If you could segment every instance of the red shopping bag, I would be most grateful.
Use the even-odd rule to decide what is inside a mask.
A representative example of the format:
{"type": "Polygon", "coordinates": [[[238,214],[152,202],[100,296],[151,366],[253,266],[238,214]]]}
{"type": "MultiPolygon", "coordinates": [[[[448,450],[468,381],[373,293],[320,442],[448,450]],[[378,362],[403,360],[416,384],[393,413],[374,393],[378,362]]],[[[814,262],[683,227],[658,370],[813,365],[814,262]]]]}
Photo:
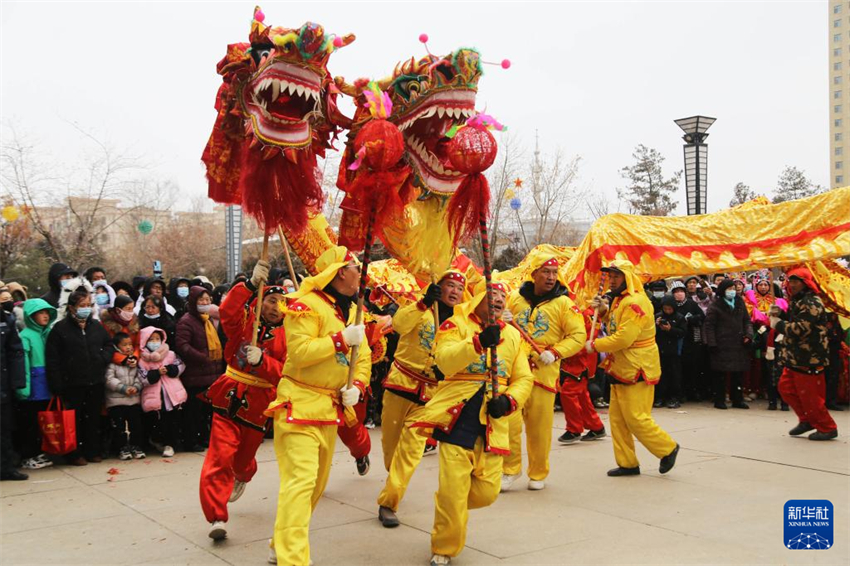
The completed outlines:
{"type": "Polygon", "coordinates": [[[53,397],[49,403],[47,409],[38,413],[38,421],[42,436],[42,451],[48,454],[63,455],[74,451],[77,447],[75,414],[75,410],[63,410],[61,399],[53,397]],[[55,400],[56,402],[56,410],[50,410],[55,400]]]}

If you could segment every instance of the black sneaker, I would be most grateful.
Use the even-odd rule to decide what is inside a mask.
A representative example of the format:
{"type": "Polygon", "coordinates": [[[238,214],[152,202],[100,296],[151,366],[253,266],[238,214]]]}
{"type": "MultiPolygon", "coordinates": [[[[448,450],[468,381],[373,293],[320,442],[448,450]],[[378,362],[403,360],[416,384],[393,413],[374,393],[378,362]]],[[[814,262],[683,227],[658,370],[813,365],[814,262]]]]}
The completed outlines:
{"type": "Polygon", "coordinates": [[[557,439],[561,444],[572,444],[577,442],[581,440],[581,435],[572,433],[567,431],[557,439]]]}
{"type": "Polygon", "coordinates": [[[679,445],[677,444],[673,451],[669,454],[660,460],[659,473],[664,474],[670,471],[674,466],[676,462],[677,457],[679,450],[679,445]]]}
{"type": "Polygon", "coordinates": [[[618,467],[610,470],[606,473],[610,477],[616,477],[627,476],[640,475],[640,469],[638,465],[637,467],[631,468],[618,467]]]}
{"type": "Polygon", "coordinates": [[[742,401],[738,401],[740,402],[734,402],[732,403],[732,407],[738,409],[748,409],[750,408],[748,404],[742,401]]]}
{"type": "Polygon", "coordinates": [[[592,430],[588,431],[585,435],[581,437],[581,441],[591,441],[600,439],[608,435],[604,427],[596,431],[592,430]]]}
{"type": "Polygon", "coordinates": [[[356,458],[356,465],[359,476],[365,476],[368,472],[370,468],[370,460],[368,455],[361,458],[356,458]]]}
{"type": "Polygon", "coordinates": [[[772,411],[776,411],[777,409],[777,404],[774,400],[773,402],[769,402],[768,409],[768,410],[772,411]]]}
{"type": "Polygon", "coordinates": [[[715,401],[714,406],[716,409],[727,410],[728,407],[726,406],[725,402],[716,402],[715,401]]]}
{"type": "Polygon", "coordinates": [[[659,408],[663,407],[664,404],[663,401],[659,400],[653,403],[653,408],[659,408]]]}
{"type": "Polygon", "coordinates": [[[834,439],[838,437],[837,429],[827,432],[815,432],[808,436],[808,440],[819,441],[824,441],[834,439]]]}
{"type": "Polygon", "coordinates": [[[8,471],[3,472],[0,475],[0,481],[22,481],[27,480],[29,476],[17,470],[13,469],[8,471]]]}
{"type": "Polygon", "coordinates": [[[781,406],[781,411],[786,412],[787,412],[791,409],[789,407],[786,403],[782,403],[781,406]]]}
{"type": "Polygon", "coordinates": [[[788,434],[791,436],[798,436],[815,429],[810,423],[804,422],[799,422],[798,425],[791,429],[788,434]]]}
{"type": "Polygon", "coordinates": [[[826,408],[831,411],[838,411],[840,412],[844,410],[843,408],[838,405],[834,403],[826,403],[826,408]]]}
{"type": "Polygon", "coordinates": [[[681,407],[681,404],[676,400],[672,400],[667,403],[667,408],[670,409],[677,409],[681,407]]]}
{"type": "Polygon", "coordinates": [[[424,449],[423,456],[426,456],[431,454],[435,454],[437,449],[437,446],[432,444],[426,444],[425,448],[424,449]]]}
{"type": "Polygon", "coordinates": [[[400,522],[397,517],[396,513],[389,508],[384,506],[380,506],[379,509],[378,517],[383,527],[388,528],[393,528],[399,526],[400,522]]]}

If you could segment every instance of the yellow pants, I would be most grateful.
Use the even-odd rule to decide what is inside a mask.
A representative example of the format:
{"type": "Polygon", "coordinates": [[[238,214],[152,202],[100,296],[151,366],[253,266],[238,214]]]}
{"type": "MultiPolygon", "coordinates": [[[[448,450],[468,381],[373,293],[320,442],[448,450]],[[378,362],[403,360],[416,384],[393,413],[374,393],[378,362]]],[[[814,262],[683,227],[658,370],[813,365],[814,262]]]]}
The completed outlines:
{"type": "MultiPolygon", "coordinates": [[[[416,421],[417,410],[412,410],[401,426],[401,433],[394,451],[391,455],[391,463],[388,469],[389,473],[384,487],[378,497],[377,503],[396,512],[414,472],[422,459],[427,438],[409,426],[416,421]]],[[[391,393],[389,396],[403,401],[406,401],[391,393]]],[[[384,421],[382,416],[382,430],[384,421]]]]}
{"type": "Polygon", "coordinates": [[[522,473],[522,446],[521,437],[524,422],[526,437],[526,448],[528,456],[528,466],[527,470],[529,479],[541,481],[549,475],[549,458],[553,426],[554,412],[554,400],[555,394],[535,385],[528,399],[525,404],[521,413],[516,412],[508,416],[509,428],[509,440],[510,454],[504,457],[504,474],[515,475],[522,473]]]}
{"type": "Polygon", "coordinates": [[[382,403],[381,426],[383,458],[386,470],[390,472],[390,465],[401,435],[405,422],[411,411],[421,405],[393,393],[385,389],[383,394],[382,403]]]}
{"type": "Polygon", "coordinates": [[[654,393],[654,386],[642,381],[632,385],[612,384],[610,391],[609,422],[612,436],[615,459],[618,467],[633,468],[639,465],[634,446],[633,436],[655,456],[661,458],[671,453],[676,445],[675,441],[655,422],[651,415],[654,393]]]}
{"type": "Polygon", "coordinates": [[[309,529],[311,516],[326,486],[329,476],[338,427],[290,424],[285,421],[285,411],[277,411],[274,420],[274,443],[281,481],[279,493],[277,514],[274,529],[274,545],[279,565],[310,566],[309,529]]]}
{"type": "Polygon", "coordinates": [[[435,517],[431,537],[431,553],[455,557],[462,551],[465,543],[469,509],[487,507],[496,501],[499,493],[502,468],[502,456],[483,451],[483,439],[479,438],[472,451],[452,444],[441,443],[439,453],[439,481],[438,490],[435,495],[435,517]]]}

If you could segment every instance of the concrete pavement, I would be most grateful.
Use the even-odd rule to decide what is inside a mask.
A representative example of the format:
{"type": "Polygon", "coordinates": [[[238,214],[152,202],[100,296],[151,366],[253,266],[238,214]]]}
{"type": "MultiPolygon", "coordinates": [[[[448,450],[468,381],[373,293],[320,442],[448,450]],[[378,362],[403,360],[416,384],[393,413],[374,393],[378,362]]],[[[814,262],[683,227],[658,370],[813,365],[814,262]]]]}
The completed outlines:
{"type": "MultiPolygon", "coordinates": [[[[466,550],[452,562],[458,566],[509,564],[850,564],[850,446],[850,412],[834,413],[841,437],[834,441],[818,443],[786,435],[797,422],[792,412],[768,412],[764,402],[753,402],[751,410],[718,411],[707,404],[688,404],[678,410],[654,409],[656,419],[682,446],[675,470],[662,477],[657,471],[658,461],[640,446],[643,476],[609,479],[604,473],[614,465],[610,439],[561,447],[555,440],[562,431],[563,415],[556,413],[550,478],[544,491],[528,492],[524,476],[490,508],[471,511],[466,550]],[[790,499],[829,499],[835,506],[835,546],[827,551],[791,551],[783,547],[783,504],[790,499]]],[[[0,483],[0,564],[264,564],[276,507],[278,472],[271,441],[265,441],[258,454],[259,471],[241,499],[230,506],[229,538],[216,544],[209,539],[198,501],[198,478],[204,454],[180,453],[168,460],[150,455],[146,460],[125,462],[110,460],[80,468],[60,466],[30,472],[30,481],[0,483]]],[[[366,477],[358,477],[353,460],[338,441],[329,486],[312,519],[311,552],[316,565],[427,565],[438,457],[424,457],[399,511],[400,528],[384,530],[376,519],[376,498],[386,476],[381,458],[380,429],[373,430],[372,469],[366,477]]]]}

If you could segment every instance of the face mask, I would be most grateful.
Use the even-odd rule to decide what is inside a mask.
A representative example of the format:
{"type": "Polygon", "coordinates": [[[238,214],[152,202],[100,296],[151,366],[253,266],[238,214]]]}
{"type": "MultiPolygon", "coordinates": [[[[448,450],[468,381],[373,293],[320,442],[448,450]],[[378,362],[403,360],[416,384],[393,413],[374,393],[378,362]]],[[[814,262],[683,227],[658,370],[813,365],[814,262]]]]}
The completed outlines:
{"type": "Polygon", "coordinates": [[[125,321],[131,321],[134,315],[134,311],[126,311],[122,309],[122,310],[119,311],[119,317],[125,321]]]}
{"type": "Polygon", "coordinates": [[[727,300],[732,300],[736,297],[737,293],[735,289],[729,289],[725,291],[725,296],[727,300]]]}
{"type": "Polygon", "coordinates": [[[72,280],[71,279],[68,279],[60,281],[60,285],[62,289],[68,289],[70,285],[72,280]]]}
{"type": "Polygon", "coordinates": [[[151,341],[147,342],[146,347],[149,351],[153,352],[155,351],[161,346],[161,342],[149,342],[151,341]]]}
{"type": "Polygon", "coordinates": [[[287,286],[285,287],[286,293],[291,293],[295,292],[295,290],[294,286],[287,286]]]}
{"type": "Polygon", "coordinates": [[[80,320],[85,320],[91,315],[92,311],[92,307],[79,307],[75,313],[75,317],[80,320]]]}
{"type": "Polygon", "coordinates": [[[152,320],[155,320],[161,317],[160,313],[153,314],[149,314],[145,313],[145,317],[152,320]]]}
{"type": "Polygon", "coordinates": [[[653,291],[653,296],[656,298],[662,298],[665,296],[665,292],[661,291],[653,291]]]}
{"type": "Polygon", "coordinates": [[[100,294],[96,295],[96,303],[101,306],[104,306],[109,304],[109,296],[106,294],[100,294]]]}
{"type": "Polygon", "coordinates": [[[197,305],[197,311],[202,314],[206,314],[209,312],[211,305],[207,304],[205,305],[197,305]]]}
{"type": "Polygon", "coordinates": [[[176,291],[179,298],[184,298],[184,299],[188,297],[189,293],[189,288],[185,287],[178,287],[176,291]]]}
{"type": "Polygon", "coordinates": [[[12,312],[14,307],[14,305],[13,301],[7,301],[0,304],[0,305],[4,311],[8,312],[12,312]]]}

